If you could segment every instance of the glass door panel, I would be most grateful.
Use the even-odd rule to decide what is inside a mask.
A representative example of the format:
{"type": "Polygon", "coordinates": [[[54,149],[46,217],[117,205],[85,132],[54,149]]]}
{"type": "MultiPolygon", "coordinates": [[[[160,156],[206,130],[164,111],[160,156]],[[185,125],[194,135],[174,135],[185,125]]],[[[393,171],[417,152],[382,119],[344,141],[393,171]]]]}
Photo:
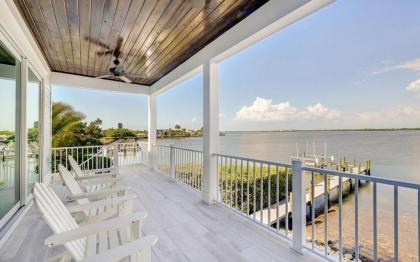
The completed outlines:
{"type": "Polygon", "coordinates": [[[19,113],[17,108],[19,108],[17,88],[20,86],[20,64],[6,48],[0,42],[0,226],[2,223],[2,218],[6,216],[11,209],[20,201],[19,164],[19,152],[16,137],[19,137],[18,128],[19,119],[17,116],[19,113]]]}

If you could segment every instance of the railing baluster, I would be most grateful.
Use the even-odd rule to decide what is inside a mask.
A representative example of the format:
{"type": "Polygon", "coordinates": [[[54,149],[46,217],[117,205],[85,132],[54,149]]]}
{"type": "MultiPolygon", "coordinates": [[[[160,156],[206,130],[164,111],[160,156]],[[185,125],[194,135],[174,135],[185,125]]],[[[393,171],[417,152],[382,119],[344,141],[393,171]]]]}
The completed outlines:
{"type": "Polygon", "coordinates": [[[224,195],[226,206],[228,202],[228,193],[229,195],[228,188],[228,164],[227,157],[225,157],[225,197],[224,195]]]}
{"type": "Polygon", "coordinates": [[[253,218],[255,221],[256,217],[256,195],[257,191],[256,190],[256,164],[254,160],[253,162],[253,177],[254,181],[252,182],[254,182],[253,187],[253,218]]]}
{"type": "Polygon", "coordinates": [[[342,181],[342,177],[339,177],[339,219],[338,217],[339,223],[339,261],[341,262],[343,258],[343,245],[342,240],[343,242],[342,235],[342,202],[343,192],[342,181]]]}
{"type": "Polygon", "coordinates": [[[235,169],[234,167],[235,172],[234,176],[235,182],[235,208],[237,211],[238,207],[238,179],[237,174],[238,174],[237,170],[238,164],[237,159],[235,159],[235,169]]]}
{"type": "Polygon", "coordinates": [[[417,202],[418,200],[417,207],[418,210],[417,211],[418,229],[418,235],[417,233],[418,241],[418,259],[420,262],[420,189],[417,189],[417,199],[418,197],[417,202]]]}
{"type": "Polygon", "coordinates": [[[315,226],[314,228],[315,220],[315,180],[314,172],[312,170],[311,175],[311,237],[312,249],[316,248],[315,247],[315,241],[314,237],[315,233],[315,226]]]}
{"type": "Polygon", "coordinates": [[[246,161],[246,165],[247,181],[247,214],[249,217],[250,211],[250,205],[249,196],[250,198],[249,189],[249,177],[250,179],[249,172],[249,161],[246,161]]]}
{"type": "Polygon", "coordinates": [[[260,163],[260,214],[261,212],[260,218],[260,222],[262,225],[263,221],[263,191],[264,187],[263,183],[264,179],[263,174],[263,165],[261,161],[260,163]]]}
{"type": "Polygon", "coordinates": [[[243,192],[243,160],[241,160],[240,163],[241,163],[240,172],[241,188],[241,211],[243,214],[244,210],[244,206],[243,199],[244,201],[243,192]]]}
{"type": "Polygon", "coordinates": [[[328,180],[328,176],[326,175],[324,175],[324,255],[327,256],[328,254],[328,210],[329,200],[328,202],[329,196],[328,194],[329,190],[327,180],[328,180]]]}
{"type": "Polygon", "coordinates": [[[374,249],[374,261],[377,262],[378,260],[377,235],[377,184],[375,181],[373,184],[373,241],[374,249]]]}
{"type": "Polygon", "coordinates": [[[288,236],[289,226],[289,187],[288,183],[289,175],[289,170],[290,169],[286,168],[285,189],[285,222],[286,236],[288,236]]]}
{"type": "Polygon", "coordinates": [[[268,193],[267,197],[268,203],[267,202],[268,214],[267,220],[268,222],[267,224],[270,228],[271,224],[271,166],[269,163],[268,168],[268,177],[267,181],[268,193]]]}
{"type": "Polygon", "coordinates": [[[398,262],[399,258],[398,247],[398,234],[399,236],[398,227],[398,186],[394,185],[394,261],[397,262],[398,262]]]}
{"type": "Polygon", "coordinates": [[[359,199],[358,193],[359,189],[359,179],[355,179],[355,190],[354,194],[355,198],[355,204],[354,202],[355,208],[355,215],[354,213],[355,219],[355,260],[358,261],[359,261],[359,209],[358,199],[359,199]]]}
{"type": "Polygon", "coordinates": [[[232,184],[232,158],[230,158],[230,202],[229,204],[231,208],[233,205],[233,199],[232,184]]]}
{"type": "Polygon", "coordinates": [[[279,167],[280,166],[276,165],[276,228],[278,232],[279,230],[279,199],[280,195],[279,194],[279,167]]]}

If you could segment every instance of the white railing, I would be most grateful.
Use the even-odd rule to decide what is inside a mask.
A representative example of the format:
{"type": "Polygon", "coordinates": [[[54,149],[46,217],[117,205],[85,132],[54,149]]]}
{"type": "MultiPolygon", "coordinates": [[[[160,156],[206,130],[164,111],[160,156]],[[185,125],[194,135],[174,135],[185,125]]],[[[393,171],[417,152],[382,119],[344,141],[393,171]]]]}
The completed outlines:
{"type": "Polygon", "coordinates": [[[53,174],[57,172],[59,163],[68,168],[70,165],[67,157],[72,156],[80,166],[82,170],[95,170],[118,166],[125,166],[145,163],[145,158],[147,162],[147,154],[143,153],[148,151],[143,149],[148,145],[138,141],[126,142],[117,142],[119,141],[107,145],[70,147],[64,147],[52,148],[51,152],[52,158],[52,163],[51,165],[53,174]]]}
{"type": "MultiPolygon", "coordinates": [[[[368,183],[372,183],[372,233],[364,232],[362,234],[373,234],[373,262],[382,259],[378,250],[378,199],[377,188],[379,184],[393,187],[393,223],[389,226],[393,226],[393,261],[398,261],[399,240],[412,241],[420,243],[420,184],[390,179],[305,166],[301,160],[292,161],[292,165],[275,162],[254,159],[220,154],[216,154],[218,166],[218,196],[217,201],[227,208],[231,209],[250,220],[290,240],[294,249],[300,251],[307,249],[330,261],[343,261],[346,254],[356,261],[362,258],[360,253],[359,210],[359,187],[368,183]],[[417,223],[414,227],[418,233],[402,236],[398,230],[399,223],[398,200],[400,189],[416,191],[417,208],[413,211],[417,214],[417,223]],[[354,211],[353,218],[355,222],[353,230],[355,243],[353,249],[349,247],[344,248],[343,233],[343,197],[354,197],[354,211]],[[338,227],[339,235],[337,251],[333,251],[336,247],[330,246],[329,237],[328,213],[332,206],[338,206],[338,227]],[[316,217],[323,214],[323,239],[315,238],[315,231],[316,217]]],[[[417,255],[420,259],[420,251],[417,255]]]]}
{"type": "Polygon", "coordinates": [[[112,148],[104,144],[99,146],[91,146],[69,147],[64,147],[52,148],[51,150],[52,164],[51,162],[52,173],[58,173],[58,165],[60,164],[69,169],[70,165],[68,160],[71,155],[81,167],[83,170],[93,170],[107,168],[111,167],[115,164],[113,163],[114,157],[112,150],[108,150],[112,148]]]}
{"type": "Polygon", "coordinates": [[[202,151],[195,150],[171,146],[160,145],[156,145],[157,162],[157,166],[159,170],[180,182],[196,190],[201,191],[202,186],[203,162],[203,155],[202,151]]]}
{"type": "Polygon", "coordinates": [[[290,227],[289,223],[291,211],[290,201],[289,201],[292,183],[291,165],[274,162],[220,154],[217,154],[218,172],[218,196],[217,201],[223,205],[235,211],[249,219],[289,239],[290,227]]]}
{"type": "MultiPolygon", "coordinates": [[[[359,222],[360,218],[359,205],[359,188],[361,184],[368,183],[372,183],[372,216],[373,260],[377,262],[380,258],[378,252],[378,218],[378,196],[377,189],[379,185],[390,186],[393,192],[393,223],[389,226],[393,228],[393,261],[399,261],[399,239],[403,239],[406,241],[416,241],[418,248],[417,261],[420,261],[420,184],[385,178],[362,175],[310,167],[302,166],[302,172],[309,172],[310,176],[310,201],[316,208],[310,208],[310,219],[311,230],[310,245],[304,247],[310,250],[319,253],[319,249],[317,250],[314,236],[315,228],[315,216],[317,211],[316,207],[322,205],[324,216],[324,228],[323,251],[321,254],[326,257],[328,256],[328,216],[329,202],[328,198],[334,193],[330,191],[332,187],[328,190],[328,180],[334,179],[338,180],[336,189],[338,206],[338,228],[339,232],[338,247],[338,255],[339,261],[343,260],[344,253],[343,248],[343,195],[345,191],[346,182],[350,187],[354,187],[354,195],[349,195],[354,198],[354,260],[359,262],[360,254],[360,237],[359,222]],[[413,234],[401,236],[399,233],[399,195],[400,189],[409,190],[413,190],[417,198],[417,209],[412,211],[417,213],[417,234],[413,234]],[[317,197],[315,188],[316,182],[316,176],[321,176],[323,181],[323,185],[321,197],[317,197]]],[[[362,232],[363,235],[368,232],[362,232]]]]}

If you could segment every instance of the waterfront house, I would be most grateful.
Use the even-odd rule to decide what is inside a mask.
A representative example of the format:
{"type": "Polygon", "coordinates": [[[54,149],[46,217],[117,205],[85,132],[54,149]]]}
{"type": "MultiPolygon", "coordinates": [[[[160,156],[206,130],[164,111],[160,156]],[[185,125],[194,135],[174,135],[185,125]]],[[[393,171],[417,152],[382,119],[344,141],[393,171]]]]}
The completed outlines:
{"type": "MultiPolygon", "coordinates": [[[[219,85],[218,64],[227,58],[330,4],[334,0],[196,0],[178,1],[148,0],[143,1],[67,0],[5,0],[0,2],[0,75],[15,87],[15,96],[10,98],[12,108],[16,108],[14,129],[16,136],[13,154],[8,153],[8,161],[0,162],[0,261],[43,261],[65,252],[62,246],[47,247],[44,242],[52,233],[33,204],[33,184],[39,182],[48,185],[65,201],[65,190],[57,173],[60,164],[70,169],[68,156],[73,156],[84,171],[114,167],[125,176],[123,183],[131,187],[130,192],[137,195],[134,210],[147,212],[149,216],[144,220],[143,235],[157,235],[158,241],[152,250],[152,261],[330,261],[360,258],[358,238],[365,232],[359,232],[357,222],[354,226],[354,250],[343,250],[341,234],[334,249],[329,246],[327,225],[323,242],[315,241],[313,231],[307,235],[307,224],[315,224],[315,213],[307,211],[307,203],[316,201],[307,192],[306,173],[316,173],[328,177],[337,177],[339,205],[341,209],[342,191],[341,179],[354,180],[357,191],[360,180],[391,186],[395,189],[394,220],[394,256],[398,261],[398,189],[405,188],[415,190],[420,199],[419,184],[373,177],[366,177],[338,171],[319,169],[302,165],[301,160],[290,163],[280,163],[219,154],[219,85]],[[103,146],[64,148],[52,148],[51,127],[51,90],[53,85],[57,85],[127,93],[148,96],[148,123],[147,142],[114,143],[103,146]],[[157,137],[166,135],[164,130],[157,130],[156,97],[199,72],[203,72],[203,151],[156,144],[157,137]],[[31,146],[31,156],[26,153],[33,140],[28,142],[28,129],[34,125],[27,122],[28,110],[39,110],[37,146],[31,146]],[[33,89],[39,94],[38,108],[28,108],[33,89]],[[279,176],[284,178],[280,185],[279,176]]],[[[378,257],[377,214],[374,208],[372,225],[374,229],[373,254],[378,257]]],[[[356,192],[355,219],[359,217],[356,192]]],[[[324,204],[324,210],[328,211],[328,204],[324,204]]],[[[372,200],[376,202],[376,190],[372,200]]]]}

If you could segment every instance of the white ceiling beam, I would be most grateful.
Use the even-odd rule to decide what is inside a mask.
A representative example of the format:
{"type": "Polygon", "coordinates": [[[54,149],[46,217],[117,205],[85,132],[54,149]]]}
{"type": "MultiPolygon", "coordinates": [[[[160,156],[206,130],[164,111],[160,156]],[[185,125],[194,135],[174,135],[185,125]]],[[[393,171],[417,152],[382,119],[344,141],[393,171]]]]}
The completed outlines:
{"type": "Polygon", "coordinates": [[[130,84],[111,80],[99,79],[91,77],[62,73],[52,72],[51,75],[51,84],[54,85],[72,87],[85,88],[101,90],[117,92],[137,94],[144,95],[150,95],[150,86],[139,85],[137,84],[130,84]]]}
{"type": "Polygon", "coordinates": [[[151,93],[156,95],[165,91],[171,88],[181,81],[179,79],[186,79],[185,75],[190,76],[199,72],[197,69],[201,70],[203,64],[209,61],[219,62],[240,51],[262,40],[327,5],[335,0],[271,0],[240,22],[220,36],[182,64],[152,85],[151,93]]]}

